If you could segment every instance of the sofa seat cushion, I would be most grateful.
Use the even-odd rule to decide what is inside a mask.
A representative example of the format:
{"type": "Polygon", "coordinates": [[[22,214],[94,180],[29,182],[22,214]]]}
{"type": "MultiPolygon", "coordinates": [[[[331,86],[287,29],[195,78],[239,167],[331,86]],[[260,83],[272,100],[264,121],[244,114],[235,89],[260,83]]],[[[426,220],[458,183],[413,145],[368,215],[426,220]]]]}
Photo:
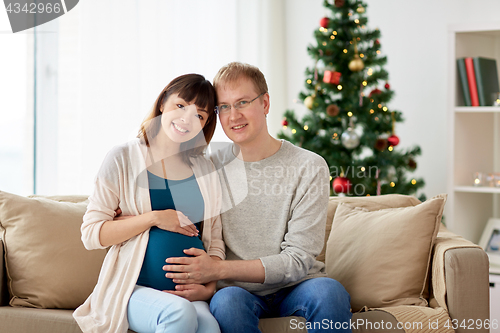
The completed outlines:
{"type": "MultiPolygon", "coordinates": [[[[61,202],[65,197],[43,198],[28,198],[0,191],[0,230],[4,245],[4,251],[9,293],[11,297],[10,304],[14,306],[73,309],[82,304],[92,291],[97,281],[98,276],[106,251],[102,250],[87,251],[82,244],[80,229],[87,202],[61,202]]],[[[70,196],[70,200],[77,201],[78,197],[70,196]]]]}
{"type": "Polygon", "coordinates": [[[351,296],[351,306],[354,312],[366,307],[371,308],[380,308],[399,305],[409,305],[426,306],[428,295],[428,275],[433,244],[438,231],[447,195],[439,195],[416,206],[401,208],[384,209],[371,211],[341,203],[337,209],[334,218],[326,252],[326,267],[328,276],[337,280],[344,286],[351,296]]]}
{"type": "Polygon", "coordinates": [[[0,308],[0,322],[2,322],[2,331],[7,332],[26,332],[49,333],[82,333],[72,315],[73,310],[40,309],[4,306],[0,308]]]}
{"type": "MultiPolygon", "coordinates": [[[[394,316],[386,312],[380,311],[370,311],[366,312],[354,313],[351,321],[352,325],[352,333],[404,333],[404,329],[398,329],[398,323],[394,316]]],[[[260,319],[259,324],[259,328],[262,333],[307,333],[305,319],[301,317],[284,317],[282,318],[270,318],[260,319]]],[[[323,328],[332,327],[329,323],[322,322],[323,328]]]]}
{"type": "MultiPolygon", "coordinates": [[[[2,306],[0,309],[0,321],[2,324],[0,331],[4,332],[45,333],[80,333],[82,332],[72,316],[73,310],[47,309],[26,308],[6,306],[2,306]]],[[[134,333],[133,331],[129,330],[128,333],[134,333]]]]}

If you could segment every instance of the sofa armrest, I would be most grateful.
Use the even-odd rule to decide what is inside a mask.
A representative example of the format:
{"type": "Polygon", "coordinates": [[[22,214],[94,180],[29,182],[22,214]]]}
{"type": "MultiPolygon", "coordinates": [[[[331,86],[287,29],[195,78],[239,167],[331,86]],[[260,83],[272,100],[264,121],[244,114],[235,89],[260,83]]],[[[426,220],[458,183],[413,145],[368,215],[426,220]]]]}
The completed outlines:
{"type": "MultiPolygon", "coordinates": [[[[485,252],[479,248],[454,248],[445,252],[445,261],[446,301],[450,317],[457,320],[459,326],[455,331],[456,333],[469,332],[459,325],[465,320],[465,326],[468,326],[474,319],[474,324],[478,319],[484,324],[486,319],[490,318],[489,307],[489,261],[485,252]]],[[[475,332],[490,332],[486,329],[481,330],[475,330],[475,332]]]]}
{"type": "Polygon", "coordinates": [[[9,304],[9,294],[7,286],[7,280],[4,256],[5,255],[4,250],[3,240],[0,237],[0,306],[4,306],[9,304]]]}
{"type": "Polygon", "coordinates": [[[430,307],[441,307],[447,310],[454,326],[458,326],[455,333],[468,332],[463,326],[467,327],[474,321],[475,332],[488,332],[489,329],[476,329],[476,320],[485,325],[485,320],[489,318],[489,259],[484,250],[477,245],[451,232],[441,225],[434,245],[432,261],[432,294],[430,300],[430,307]]]}

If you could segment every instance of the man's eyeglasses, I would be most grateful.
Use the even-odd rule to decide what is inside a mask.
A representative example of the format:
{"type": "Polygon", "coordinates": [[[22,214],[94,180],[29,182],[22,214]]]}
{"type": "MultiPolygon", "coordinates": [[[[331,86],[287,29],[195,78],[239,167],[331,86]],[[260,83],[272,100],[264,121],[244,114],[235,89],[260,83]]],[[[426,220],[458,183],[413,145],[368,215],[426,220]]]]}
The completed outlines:
{"type": "Polygon", "coordinates": [[[229,104],[224,104],[217,106],[216,106],[215,110],[216,114],[228,114],[233,106],[235,110],[239,110],[243,109],[247,107],[254,101],[268,92],[263,92],[255,98],[249,101],[247,101],[243,100],[235,103],[233,105],[229,104]]]}

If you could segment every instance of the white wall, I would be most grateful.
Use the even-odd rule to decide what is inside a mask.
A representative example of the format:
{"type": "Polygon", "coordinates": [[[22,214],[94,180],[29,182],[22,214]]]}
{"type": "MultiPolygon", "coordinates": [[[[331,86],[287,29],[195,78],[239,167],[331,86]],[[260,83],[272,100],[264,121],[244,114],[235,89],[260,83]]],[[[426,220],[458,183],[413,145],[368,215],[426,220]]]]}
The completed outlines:
{"type": "MultiPolygon", "coordinates": [[[[105,155],[112,147],[134,138],[142,120],[149,111],[158,93],[173,78],[184,73],[200,73],[211,80],[220,67],[232,61],[248,62],[257,66],[267,75],[269,90],[273,97],[273,106],[278,110],[284,110],[286,102],[284,39],[284,16],[285,0],[210,0],[171,0],[165,1],[147,0],[112,0],[104,3],[99,0],[85,0],[64,16],[38,27],[37,42],[37,59],[42,59],[37,78],[37,125],[37,168],[36,191],[40,194],[90,194],[93,187],[93,181],[105,155]]],[[[212,141],[228,141],[219,125],[212,141]]],[[[279,118],[273,119],[274,114],[269,117],[271,131],[279,131],[279,118]]]]}
{"type": "MultiPolygon", "coordinates": [[[[368,28],[380,28],[382,37],[380,38],[382,54],[387,55],[388,63],[385,67],[389,74],[389,82],[396,95],[389,104],[390,108],[402,111],[406,122],[397,125],[396,132],[401,140],[400,147],[420,145],[422,149],[422,155],[417,159],[418,167],[415,175],[425,178],[426,184],[423,192],[429,197],[446,192],[447,164],[446,160],[447,130],[446,116],[447,110],[447,27],[451,24],[471,22],[499,21],[500,0],[421,0],[417,1],[403,0],[366,0],[367,5],[368,28]]],[[[286,10],[287,52],[287,94],[288,108],[294,108],[298,114],[306,113],[304,106],[292,103],[303,87],[305,68],[313,66],[313,60],[307,54],[306,48],[308,44],[314,43],[313,30],[319,28],[319,20],[328,13],[322,5],[323,0],[288,0],[286,10]]]]}
{"type": "MultiPolygon", "coordinates": [[[[398,124],[396,131],[401,139],[401,146],[408,147],[417,144],[422,147],[423,155],[418,158],[417,176],[422,176],[428,183],[424,191],[428,197],[446,191],[446,89],[447,47],[446,34],[448,25],[462,22],[495,21],[500,11],[500,0],[422,0],[418,1],[402,0],[366,0],[369,28],[378,27],[381,31],[382,53],[388,56],[389,81],[396,95],[390,104],[390,108],[402,111],[406,120],[403,124],[398,124]]],[[[313,60],[307,54],[307,45],[314,42],[313,31],[318,28],[319,19],[329,13],[322,5],[323,0],[262,0],[254,3],[238,0],[238,4],[226,20],[224,32],[234,31],[228,41],[211,46],[211,51],[205,53],[204,59],[210,69],[201,71],[210,79],[220,65],[233,60],[247,61],[262,68],[270,84],[272,111],[268,120],[271,133],[276,134],[279,130],[281,117],[286,108],[294,108],[300,115],[306,112],[304,106],[293,102],[303,88],[305,68],[313,66],[313,60]],[[260,16],[265,16],[260,25],[256,21],[260,16]]],[[[3,72],[0,84],[8,94],[2,94],[0,116],[0,147],[18,151],[22,149],[24,155],[29,156],[30,136],[21,135],[21,128],[33,128],[26,123],[29,118],[19,116],[31,110],[29,88],[33,85],[29,81],[30,65],[27,57],[30,33],[10,35],[6,12],[1,12],[0,45],[10,51],[0,56],[3,72]]],[[[99,154],[92,152],[92,167],[84,166],[80,168],[92,170],[80,181],[88,186],[76,187],[68,182],[68,187],[58,188],[57,193],[89,193],[93,177],[103,155],[109,147],[105,146],[99,154]]],[[[58,19],[63,25],[97,2],[89,0],[82,3],[68,14],[58,19]]],[[[139,92],[141,100],[150,100],[158,89],[150,89],[151,84],[143,87],[139,92]]],[[[138,59],[141,65],[141,80],[148,69],[154,67],[153,59],[138,59]]],[[[199,36],[181,39],[177,32],[177,43],[200,45],[199,36]]],[[[68,40],[75,40],[74,31],[67,31],[68,35],[61,34],[65,47],[69,47],[68,40]]],[[[219,0],[217,10],[227,9],[230,0],[219,0]]],[[[5,158],[0,162],[0,170],[7,174],[5,158]]],[[[80,16],[82,27],[94,23],[80,16]]],[[[128,23],[133,38],[135,29],[131,21],[119,21],[128,23]]],[[[141,112],[131,123],[135,125],[145,112],[141,112]]],[[[5,182],[0,181],[0,189],[10,189],[5,182]]],[[[188,70],[175,61],[177,68],[183,72],[188,70]]],[[[154,29],[147,25],[145,34],[154,29]]],[[[75,103],[79,99],[71,99],[70,104],[75,103]]],[[[124,130],[125,137],[132,130],[124,130]]],[[[60,109],[69,104],[60,103],[60,109]]],[[[120,121],[131,117],[119,117],[120,121]]],[[[65,166],[60,163],[59,170],[65,166]]],[[[141,34],[141,41],[146,35],[141,34]]]]}

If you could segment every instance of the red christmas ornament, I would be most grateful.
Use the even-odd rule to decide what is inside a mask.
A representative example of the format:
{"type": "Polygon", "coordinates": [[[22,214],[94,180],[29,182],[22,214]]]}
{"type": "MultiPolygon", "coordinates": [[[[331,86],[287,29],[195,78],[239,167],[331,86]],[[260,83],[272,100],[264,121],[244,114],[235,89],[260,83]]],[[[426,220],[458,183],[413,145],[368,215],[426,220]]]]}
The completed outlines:
{"type": "Polygon", "coordinates": [[[329,20],[329,18],[327,17],[323,17],[320,21],[320,26],[324,28],[328,28],[329,20]]]}
{"type": "Polygon", "coordinates": [[[339,84],[341,76],[341,73],[339,72],[327,70],[325,70],[323,77],[323,82],[333,84],[339,84]]]}
{"type": "Polygon", "coordinates": [[[338,177],[333,180],[332,187],[335,193],[345,193],[349,192],[352,186],[352,183],[347,178],[343,177],[338,177]]]}
{"type": "Polygon", "coordinates": [[[387,140],[389,144],[389,145],[393,146],[397,146],[399,144],[400,140],[397,136],[393,134],[393,135],[390,136],[387,140]]]}
{"type": "Polygon", "coordinates": [[[380,94],[383,92],[377,88],[376,88],[369,93],[369,97],[371,97],[376,94],[380,94]]]}
{"type": "Polygon", "coordinates": [[[288,120],[287,122],[286,117],[282,122],[282,126],[288,126],[288,120]]]}
{"type": "Polygon", "coordinates": [[[380,43],[378,39],[376,39],[375,42],[376,45],[380,45],[380,43]]]}
{"type": "Polygon", "coordinates": [[[386,83],[384,87],[387,89],[390,89],[390,87],[389,83],[386,83]]]}

